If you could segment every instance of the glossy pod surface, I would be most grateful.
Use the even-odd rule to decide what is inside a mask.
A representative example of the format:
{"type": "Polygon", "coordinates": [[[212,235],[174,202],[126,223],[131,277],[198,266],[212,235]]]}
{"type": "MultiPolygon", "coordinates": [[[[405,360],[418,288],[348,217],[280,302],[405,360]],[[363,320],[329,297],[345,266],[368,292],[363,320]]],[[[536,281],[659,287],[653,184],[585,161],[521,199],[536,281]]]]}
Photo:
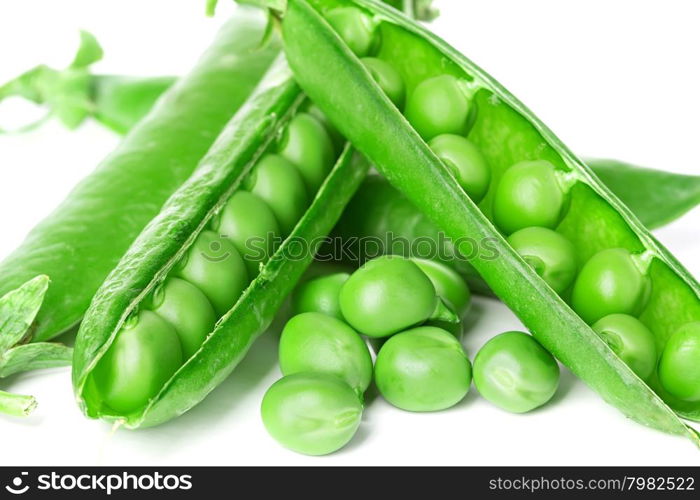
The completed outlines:
{"type": "Polygon", "coordinates": [[[672,333],[685,323],[700,320],[700,285],[638,222],[634,216],[531,112],[480,68],[413,21],[373,0],[290,0],[283,22],[285,51],[299,83],[332,122],[420,212],[446,233],[484,279],[492,291],[512,308],[540,343],[626,415],[645,424],[698,441],[698,435],[680,420],[679,415],[700,420],[700,405],[673,397],[653,378],[645,385],[589,325],[608,314],[632,314],[652,332],[661,351],[672,333]],[[322,19],[334,10],[353,6],[369,17],[376,27],[379,46],[371,55],[392,65],[404,79],[407,95],[405,113],[395,107],[339,36],[322,19]],[[571,298],[568,293],[557,294],[504,238],[527,227],[542,227],[556,231],[575,247],[577,274],[571,298]],[[480,150],[492,172],[488,191],[478,207],[426,141],[444,133],[464,136],[480,150]],[[495,259],[473,249],[473,241],[488,241],[495,259]],[[627,261],[618,277],[612,261],[627,261]],[[596,257],[606,253],[617,256],[612,259],[596,257]],[[313,46],[315,58],[306,57],[313,46]],[[628,278],[628,286],[617,284],[628,278]]]}
{"type": "MultiPolygon", "coordinates": [[[[77,336],[73,377],[77,396],[87,416],[120,420],[129,428],[158,424],[184,412],[199,401],[232,371],[257,336],[268,327],[279,307],[311,261],[321,241],[334,224],[368,169],[368,165],[347,148],[336,158],[332,156],[321,186],[301,209],[299,191],[274,191],[289,199],[270,198],[270,204],[263,199],[273,191],[261,187],[262,178],[271,174],[269,167],[271,157],[280,167],[298,169],[295,165],[272,155],[278,137],[294,124],[304,100],[281,58],[270,70],[243,111],[234,116],[200,164],[195,174],[170,198],[159,215],[145,229],[96,296],[77,336]],[[163,352],[158,351],[147,335],[133,335],[130,327],[133,317],[157,319],[161,327],[150,333],[163,339],[163,352]],[[165,339],[167,330],[180,351],[180,358],[170,363],[165,339]],[[292,232],[285,238],[274,210],[290,210],[287,226],[292,232]],[[297,239],[312,242],[301,256],[292,242],[297,239]],[[133,353],[134,363],[123,362],[126,347],[133,353]],[[295,213],[298,221],[290,222],[295,213]]],[[[314,131],[322,137],[305,136],[298,144],[300,151],[310,152],[311,146],[329,143],[328,133],[322,127],[314,131]]],[[[364,385],[371,374],[365,362],[356,384],[364,385]]],[[[297,187],[303,187],[299,169],[297,187]]]]}

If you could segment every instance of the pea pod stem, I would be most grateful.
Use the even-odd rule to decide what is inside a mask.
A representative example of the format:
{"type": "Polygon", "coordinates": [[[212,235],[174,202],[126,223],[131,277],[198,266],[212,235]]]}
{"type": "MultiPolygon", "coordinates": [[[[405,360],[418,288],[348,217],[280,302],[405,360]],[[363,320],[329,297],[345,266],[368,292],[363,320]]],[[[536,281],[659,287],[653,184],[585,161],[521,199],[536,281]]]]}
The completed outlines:
{"type": "Polygon", "coordinates": [[[21,417],[25,417],[32,413],[37,406],[37,401],[33,396],[21,395],[0,391],[0,412],[12,416],[21,417]]]}

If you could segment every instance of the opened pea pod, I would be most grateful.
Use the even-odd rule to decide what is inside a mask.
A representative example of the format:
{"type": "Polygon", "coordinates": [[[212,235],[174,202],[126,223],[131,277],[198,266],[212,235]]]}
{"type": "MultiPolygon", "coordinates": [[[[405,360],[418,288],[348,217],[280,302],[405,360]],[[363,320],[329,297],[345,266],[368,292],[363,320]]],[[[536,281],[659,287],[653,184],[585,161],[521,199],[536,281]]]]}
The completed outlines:
{"type": "Polygon", "coordinates": [[[315,254],[315,247],[333,226],[366,173],[368,165],[347,146],[339,155],[329,152],[329,132],[313,117],[303,111],[307,100],[293,80],[284,59],[277,60],[242,110],[232,118],[189,180],[168,200],[160,214],[148,225],[98,291],[81,326],[76,343],[73,371],[74,388],[83,411],[90,417],[118,420],[130,428],[154,425],[183,413],[210,392],[240,361],[255,338],[268,327],[277,310],[315,254]],[[308,243],[301,257],[294,246],[302,242],[308,243]]]}
{"type": "Polygon", "coordinates": [[[290,0],[282,22],[287,57],[300,85],[336,126],[416,208],[449,236],[460,254],[471,255],[469,261],[493,292],[513,309],[537,340],[608,401],[634,420],[667,432],[685,435],[698,442],[698,434],[679,417],[700,420],[700,409],[692,389],[698,380],[684,380],[673,364],[685,365],[694,344],[692,325],[700,319],[700,287],[695,279],[655,240],[628,209],[534,115],[486,73],[434,35],[396,11],[371,0],[290,0]],[[651,333],[667,369],[642,380],[617,352],[590,325],[614,313],[636,317],[651,333]],[[328,20],[331,11],[353,7],[367,17],[374,28],[370,54],[356,54],[328,20]],[[406,89],[406,105],[399,109],[357,56],[381,59],[401,75],[406,89]],[[433,150],[431,142],[445,133],[462,137],[478,150],[479,155],[457,154],[457,150],[433,150]],[[485,165],[489,166],[488,186],[483,198],[470,180],[485,165]],[[537,227],[556,232],[558,236],[545,239],[517,236],[519,231],[537,227]],[[490,241],[495,257],[472,253],[473,242],[490,241]],[[455,168],[454,158],[464,159],[463,168],[455,168]],[[313,46],[314,58],[307,56],[313,46]]]}

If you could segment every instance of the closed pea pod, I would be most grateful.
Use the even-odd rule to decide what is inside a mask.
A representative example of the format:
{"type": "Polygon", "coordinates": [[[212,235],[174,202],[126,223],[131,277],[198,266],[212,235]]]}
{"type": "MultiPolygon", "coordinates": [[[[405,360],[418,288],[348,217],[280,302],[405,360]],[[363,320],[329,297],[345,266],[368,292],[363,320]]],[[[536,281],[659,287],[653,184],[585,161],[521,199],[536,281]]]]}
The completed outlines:
{"type": "Polygon", "coordinates": [[[278,222],[283,235],[288,235],[303,214],[309,203],[307,194],[303,179],[297,169],[289,162],[279,155],[268,154],[262,158],[246,181],[246,187],[252,193],[257,196],[268,205],[278,222]]]}
{"type": "Polygon", "coordinates": [[[431,139],[428,144],[433,151],[446,165],[451,171],[460,185],[475,203],[480,203],[487,191],[490,183],[491,171],[484,157],[477,147],[466,138],[452,134],[442,134],[431,139]]]}
{"type": "Polygon", "coordinates": [[[220,234],[231,241],[244,260],[249,277],[252,278],[258,274],[260,265],[272,255],[276,246],[276,239],[281,234],[278,222],[269,206],[257,196],[247,191],[237,191],[226,204],[222,212],[218,227],[220,234]]]}
{"type": "Polygon", "coordinates": [[[646,276],[640,271],[639,266],[630,252],[624,249],[607,249],[596,254],[588,260],[581,270],[575,282],[572,294],[572,307],[587,323],[591,324],[608,315],[615,313],[628,314],[634,316],[638,315],[646,304],[649,298],[651,284],[646,276]]]}
{"type": "Polygon", "coordinates": [[[209,300],[218,316],[223,315],[233,304],[248,284],[249,280],[248,272],[241,256],[234,246],[226,239],[222,238],[212,231],[204,231],[199,236],[188,253],[175,269],[175,275],[184,279],[201,290],[209,300]]]}
{"type": "Polygon", "coordinates": [[[342,286],[349,277],[349,273],[336,273],[316,278],[308,281],[299,285],[292,296],[292,313],[297,314],[305,312],[319,312],[339,319],[343,319],[339,302],[339,296],[342,286]]]}
{"type": "Polygon", "coordinates": [[[375,366],[375,381],[383,397],[393,405],[408,411],[434,411],[446,409],[460,402],[468,392],[471,381],[471,366],[459,341],[449,332],[436,327],[424,326],[402,332],[390,338],[380,349],[375,366]]]}
{"type": "Polygon", "coordinates": [[[309,193],[316,192],[333,165],[334,153],[334,147],[327,131],[319,121],[308,113],[299,113],[292,119],[283,132],[278,145],[278,153],[295,165],[302,175],[309,193]]]}
{"type": "Polygon", "coordinates": [[[498,228],[508,234],[530,226],[539,226],[552,229],[558,224],[561,218],[565,200],[565,195],[560,185],[555,168],[552,164],[546,161],[528,161],[516,164],[506,170],[496,189],[493,204],[493,212],[494,220],[498,228]]]}
{"type": "Polygon", "coordinates": [[[187,359],[194,354],[211,331],[216,321],[217,316],[211,304],[205,295],[194,285],[182,279],[170,277],[153,294],[150,305],[153,311],[175,328],[181,343],[184,358],[187,359]]]}
{"type": "Polygon", "coordinates": [[[280,371],[285,375],[303,372],[327,373],[343,380],[359,394],[363,393],[370,384],[372,376],[372,361],[368,348],[357,332],[340,320],[317,312],[308,312],[292,317],[285,326],[280,339],[279,352],[280,371]]]}
{"type": "Polygon", "coordinates": [[[270,435],[282,445],[294,451],[309,455],[323,455],[331,453],[343,447],[351,440],[360,424],[363,408],[358,396],[346,383],[336,377],[327,374],[306,372],[286,376],[274,383],[267,391],[262,401],[261,412],[264,425],[270,435]]]}
{"type": "Polygon", "coordinates": [[[153,312],[143,311],[135,317],[127,321],[117,335],[113,343],[95,368],[92,377],[93,385],[100,392],[102,404],[113,410],[128,414],[146,404],[181,365],[183,359],[181,345],[175,329],[153,312]]]}
{"type": "Polygon", "coordinates": [[[659,364],[659,378],[663,388],[675,397],[685,401],[695,402],[700,400],[700,322],[690,322],[678,328],[668,340],[663,350],[659,364]]]}
{"type": "Polygon", "coordinates": [[[591,326],[610,347],[641,379],[646,380],[652,375],[657,363],[657,352],[653,333],[635,317],[624,314],[612,314],[602,318],[591,326]]]}
{"type": "Polygon", "coordinates": [[[530,411],[548,402],[556,391],[559,381],[559,368],[553,357],[531,336],[522,332],[513,331],[498,335],[487,342],[479,351],[474,360],[474,381],[477,389],[482,396],[500,408],[515,413],[522,413],[530,411]]]}
{"type": "Polygon", "coordinates": [[[540,227],[529,227],[517,231],[508,237],[508,242],[514,249],[545,281],[556,292],[560,294],[572,284],[576,276],[577,267],[575,247],[568,239],[552,230],[540,227]]]}

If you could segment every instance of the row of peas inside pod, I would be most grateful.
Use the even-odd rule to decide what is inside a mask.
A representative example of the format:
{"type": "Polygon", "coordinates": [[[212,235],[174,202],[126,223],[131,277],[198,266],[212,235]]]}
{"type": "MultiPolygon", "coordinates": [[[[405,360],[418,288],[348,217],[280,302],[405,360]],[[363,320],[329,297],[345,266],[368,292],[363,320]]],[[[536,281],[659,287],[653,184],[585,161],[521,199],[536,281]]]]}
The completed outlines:
{"type": "Polygon", "coordinates": [[[292,298],[293,316],[283,328],[279,346],[279,362],[283,377],[269,388],[263,399],[261,411],[264,424],[270,435],[285,447],[304,454],[321,455],[335,452],[350,441],[360,425],[364,406],[364,394],[373,380],[381,395],[391,404],[406,411],[427,412],[443,410],[454,406],[466,396],[472,381],[482,396],[500,408],[517,413],[527,412],[548,402],[558,388],[559,368],[554,358],[529,335],[521,332],[507,332],[495,337],[484,345],[475,358],[473,368],[461,344],[462,318],[468,313],[471,297],[465,281],[450,268],[433,261],[392,256],[383,256],[369,261],[353,273],[336,273],[312,279],[299,285],[292,298]],[[379,350],[374,365],[367,340],[379,350]]]}
{"type": "Polygon", "coordinates": [[[326,128],[317,109],[309,103],[289,121],[278,138],[258,160],[240,186],[229,198],[219,213],[197,237],[187,252],[145,302],[143,307],[126,321],[107,352],[96,366],[89,383],[104,405],[125,416],[146,405],[182,365],[195,354],[219,321],[233,306],[284,238],[289,235],[306,210],[334,163],[339,153],[333,138],[337,132],[326,128]]]}
{"type": "Polygon", "coordinates": [[[338,34],[361,60],[372,77],[387,97],[404,115],[408,121],[450,172],[467,195],[489,216],[511,245],[551,288],[565,300],[574,310],[643,381],[657,378],[664,390],[682,402],[700,402],[700,322],[694,321],[683,324],[670,334],[660,350],[655,333],[639,319],[651,296],[652,283],[648,275],[650,259],[646,252],[634,253],[625,248],[613,246],[603,249],[583,260],[565,233],[576,228],[560,228],[570,206],[570,191],[580,180],[571,172],[545,159],[523,158],[496,176],[482,153],[468,136],[479,112],[474,98],[479,85],[453,71],[420,80],[409,93],[402,76],[391,64],[391,56],[367,58],[367,55],[381,56],[380,41],[372,20],[363,12],[352,7],[343,7],[329,12],[326,17],[338,34]]]}

